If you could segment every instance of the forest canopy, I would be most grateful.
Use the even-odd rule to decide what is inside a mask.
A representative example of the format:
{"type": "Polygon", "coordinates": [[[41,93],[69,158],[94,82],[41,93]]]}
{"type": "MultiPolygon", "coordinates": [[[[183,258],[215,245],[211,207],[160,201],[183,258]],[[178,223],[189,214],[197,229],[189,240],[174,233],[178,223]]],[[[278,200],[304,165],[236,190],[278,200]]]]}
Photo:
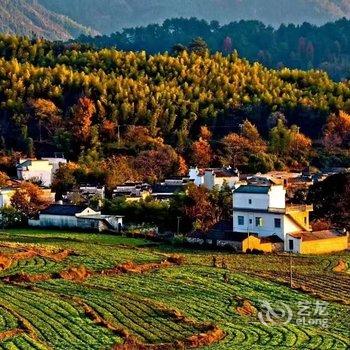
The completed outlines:
{"type": "MultiPolygon", "coordinates": [[[[331,160],[340,163],[347,163],[347,138],[335,150],[325,146],[336,128],[332,126],[340,111],[343,118],[350,109],[350,84],[346,82],[333,82],[325,72],[293,70],[285,68],[278,70],[269,69],[258,63],[251,64],[234,52],[226,56],[220,53],[211,54],[201,46],[200,40],[194,43],[195,50],[183,50],[176,55],[166,54],[149,55],[145,52],[127,52],[110,49],[95,50],[85,45],[54,43],[41,39],[31,40],[24,37],[0,36],[0,138],[3,154],[16,151],[29,156],[40,156],[48,152],[64,152],[65,156],[83,166],[79,171],[86,174],[94,167],[96,177],[106,177],[105,170],[120,162],[124,167],[125,173],[136,179],[146,178],[152,181],[173,174],[185,174],[188,165],[194,165],[195,159],[202,159],[206,166],[221,165],[236,165],[248,170],[254,170],[304,166],[314,159],[322,159],[323,165],[331,160]],[[229,158],[233,151],[241,156],[229,158]],[[326,127],[328,139],[323,141],[326,127]],[[314,156],[315,149],[322,157],[314,156]],[[332,122],[327,129],[327,120],[332,122]]],[[[116,170],[110,183],[118,182],[124,176],[116,170]]]]}
{"type": "Polygon", "coordinates": [[[198,37],[202,37],[212,52],[220,52],[228,56],[236,49],[240,56],[246,58],[252,62],[257,61],[271,68],[277,68],[286,67],[302,69],[322,69],[326,71],[336,80],[347,79],[350,75],[350,43],[349,39],[350,21],[345,18],[319,26],[306,23],[301,25],[289,24],[283,24],[276,28],[266,25],[260,21],[246,20],[220,25],[218,21],[207,22],[196,18],[176,18],[166,20],[161,24],[153,24],[143,27],[128,28],[110,35],[105,35],[93,37],[82,35],[78,38],[78,42],[92,45],[98,48],[116,47],[122,50],[140,51],[144,50],[151,54],[166,52],[170,52],[180,44],[184,46],[189,46],[192,40],[198,37]]]}

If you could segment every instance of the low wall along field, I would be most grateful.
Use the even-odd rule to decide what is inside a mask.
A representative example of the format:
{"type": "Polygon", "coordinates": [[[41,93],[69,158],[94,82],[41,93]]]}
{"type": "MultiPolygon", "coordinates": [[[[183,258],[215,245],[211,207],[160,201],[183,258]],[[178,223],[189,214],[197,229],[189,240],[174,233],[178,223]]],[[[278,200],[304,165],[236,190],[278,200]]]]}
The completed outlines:
{"type": "Polygon", "coordinates": [[[200,349],[211,350],[244,349],[346,349],[350,348],[349,309],[350,275],[348,270],[349,254],[321,256],[295,256],[293,261],[295,281],[294,290],[286,284],[289,271],[289,257],[284,255],[252,255],[180,250],[170,246],[156,246],[144,240],[105,235],[34,230],[11,230],[0,234],[0,349],[74,349],[157,350],[200,349]],[[287,323],[282,323],[275,327],[259,322],[259,314],[264,310],[261,301],[269,302],[274,308],[281,302],[288,307],[295,317],[298,312],[298,304],[303,303],[327,302],[327,312],[329,323],[327,330],[316,324],[301,326],[294,317],[287,323]]]}

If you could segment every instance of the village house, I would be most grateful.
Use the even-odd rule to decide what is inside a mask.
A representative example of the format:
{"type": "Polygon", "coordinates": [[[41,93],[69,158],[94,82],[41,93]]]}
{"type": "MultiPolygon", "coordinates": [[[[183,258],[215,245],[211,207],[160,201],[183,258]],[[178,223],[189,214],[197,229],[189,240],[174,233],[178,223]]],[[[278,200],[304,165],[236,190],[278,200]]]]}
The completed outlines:
{"type": "Polygon", "coordinates": [[[168,200],[172,197],[176,195],[177,193],[182,192],[186,190],[186,187],[189,183],[194,182],[188,177],[181,177],[175,178],[165,179],[164,182],[153,185],[151,189],[151,197],[157,200],[168,200]]]}
{"type": "Polygon", "coordinates": [[[141,182],[126,182],[126,183],[118,185],[113,191],[112,196],[114,198],[120,197],[124,197],[125,198],[127,202],[138,201],[142,199],[146,199],[151,193],[151,185],[141,182]]]}
{"type": "Polygon", "coordinates": [[[348,232],[343,232],[336,230],[323,230],[325,231],[311,232],[300,232],[288,234],[285,243],[285,251],[290,252],[304,254],[319,254],[336,252],[345,250],[348,248],[349,236],[348,232]]]}
{"type": "Polygon", "coordinates": [[[245,233],[249,235],[254,235],[261,241],[259,242],[254,240],[254,249],[266,251],[268,245],[263,246],[260,244],[277,241],[277,238],[284,242],[284,250],[293,252],[313,254],[324,253],[344,250],[348,248],[347,238],[341,238],[342,234],[329,231],[312,231],[309,221],[309,214],[314,208],[310,205],[290,205],[286,204],[286,191],[283,185],[277,185],[272,183],[268,184],[242,185],[233,191],[233,235],[245,233]]]}
{"type": "Polygon", "coordinates": [[[29,220],[29,226],[50,228],[52,227],[64,229],[63,228],[100,231],[114,231],[121,232],[123,225],[123,217],[114,215],[102,215],[100,211],[95,211],[89,207],[72,205],[53,204],[39,213],[38,219],[34,220],[29,220]]]}
{"type": "Polygon", "coordinates": [[[231,167],[223,168],[213,168],[199,169],[197,167],[193,168],[190,168],[189,173],[189,178],[198,186],[204,186],[210,190],[212,190],[215,186],[222,187],[225,182],[231,189],[238,183],[240,179],[240,175],[237,169],[232,169],[231,167]]]}
{"type": "Polygon", "coordinates": [[[17,166],[17,178],[20,180],[31,181],[40,183],[43,187],[51,187],[53,179],[55,173],[61,165],[67,161],[63,158],[44,158],[40,160],[30,159],[21,159],[17,166]]]}

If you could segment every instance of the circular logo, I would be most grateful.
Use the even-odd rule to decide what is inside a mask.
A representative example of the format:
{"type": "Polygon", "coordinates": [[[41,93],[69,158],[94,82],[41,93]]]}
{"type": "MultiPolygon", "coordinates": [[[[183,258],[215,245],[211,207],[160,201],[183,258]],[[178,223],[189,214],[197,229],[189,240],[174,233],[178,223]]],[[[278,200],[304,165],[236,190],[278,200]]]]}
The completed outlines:
{"type": "Polygon", "coordinates": [[[272,307],[270,303],[266,301],[262,301],[261,304],[263,311],[259,311],[258,316],[261,323],[266,326],[269,326],[277,324],[282,324],[286,325],[292,320],[293,314],[292,310],[286,303],[280,302],[272,307]]]}

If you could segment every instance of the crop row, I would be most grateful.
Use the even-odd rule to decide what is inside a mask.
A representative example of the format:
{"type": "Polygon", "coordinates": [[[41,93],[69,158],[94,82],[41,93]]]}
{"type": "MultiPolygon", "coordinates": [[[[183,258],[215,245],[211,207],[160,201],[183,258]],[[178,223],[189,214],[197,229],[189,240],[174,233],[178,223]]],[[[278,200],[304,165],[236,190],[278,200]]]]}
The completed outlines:
{"type": "Polygon", "coordinates": [[[213,320],[225,329],[228,335],[223,343],[212,346],[211,349],[226,349],[228,345],[238,345],[246,347],[256,344],[267,346],[285,346],[306,347],[312,349],[346,349],[350,344],[350,334],[347,324],[349,320],[348,310],[333,303],[328,310],[332,323],[327,331],[316,326],[299,326],[293,323],[285,326],[273,327],[267,327],[259,323],[256,317],[243,317],[236,314],[235,309],[238,300],[242,298],[248,299],[259,308],[261,300],[267,300],[273,305],[278,301],[283,301],[291,307],[295,314],[299,311],[296,303],[306,301],[313,303],[314,299],[302,293],[292,291],[288,288],[244,275],[231,274],[229,283],[224,282],[222,270],[196,267],[181,267],[161,271],[143,276],[134,275],[115,278],[101,278],[97,277],[88,282],[118,290],[122,288],[125,292],[154,299],[185,311],[189,315],[201,321],[213,320]],[[163,286],[160,290],[159,286],[163,286]]]}
{"type": "Polygon", "coordinates": [[[29,322],[36,336],[43,342],[57,349],[99,349],[103,347],[109,348],[113,343],[120,341],[107,329],[93,324],[85,315],[82,310],[78,310],[74,305],[60,299],[59,297],[55,298],[46,294],[21,289],[8,286],[1,286],[0,291],[1,302],[8,308],[14,311],[29,322]]]}

